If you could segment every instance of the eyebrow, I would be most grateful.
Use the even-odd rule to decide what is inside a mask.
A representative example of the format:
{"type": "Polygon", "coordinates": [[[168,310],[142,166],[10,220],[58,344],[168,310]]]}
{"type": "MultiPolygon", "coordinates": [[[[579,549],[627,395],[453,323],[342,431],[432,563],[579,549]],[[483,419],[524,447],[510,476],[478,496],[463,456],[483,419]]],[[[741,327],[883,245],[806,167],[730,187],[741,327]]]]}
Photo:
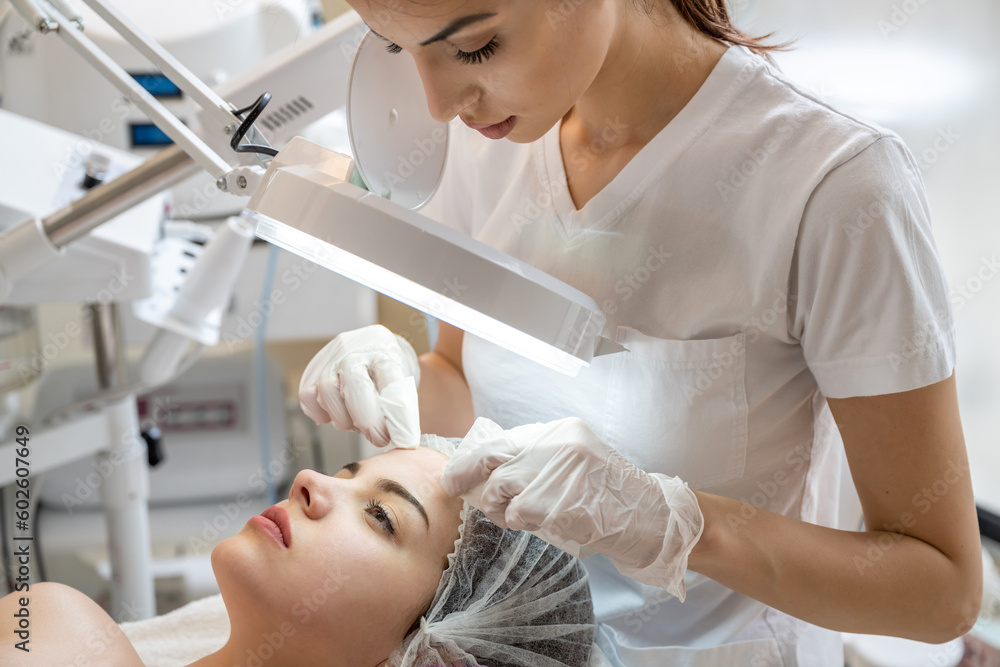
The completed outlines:
{"type": "MultiPolygon", "coordinates": [[[[433,43],[447,39],[456,32],[470,25],[492,17],[497,13],[481,13],[466,16],[455,20],[432,37],[420,43],[420,46],[427,46],[433,43]]],[[[372,33],[386,41],[390,41],[368,26],[372,33]]]]}
{"type": "MultiPolygon", "coordinates": [[[[407,489],[396,481],[385,478],[380,478],[376,481],[375,488],[385,493],[390,493],[395,495],[412,504],[419,512],[423,518],[428,529],[429,529],[429,519],[424,507],[407,489]]],[[[353,462],[345,465],[341,468],[349,471],[352,475],[357,475],[361,467],[361,462],[353,462]]]]}

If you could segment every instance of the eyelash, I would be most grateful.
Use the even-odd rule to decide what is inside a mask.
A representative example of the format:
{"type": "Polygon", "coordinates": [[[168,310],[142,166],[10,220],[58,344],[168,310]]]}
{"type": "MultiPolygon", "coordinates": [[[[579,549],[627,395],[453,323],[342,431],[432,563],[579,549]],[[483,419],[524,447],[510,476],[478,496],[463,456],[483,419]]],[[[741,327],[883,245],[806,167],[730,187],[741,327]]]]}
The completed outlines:
{"type": "MultiPolygon", "coordinates": [[[[455,57],[462,62],[466,64],[479,64],[487,60],[494,55],[499,45],[494,36],[488,43],[478,50],[471,52],[465,52],[458,49],[455,57]]],[[[402,51],[402,48],[394,43],[388,43],[385,48],[390,53],[396,54],[402,51]]]]}
{"type": "Polygon", "coordinates": [[[389,515],[382,504],[373,499],[370,499],[367,507],[369,511],[368,513],[380,523],[387,534],[394,537],[395,529],[389,515]],[[384,521],[375,516],[373,511],[379,513],[384,519],[384,521]]]}

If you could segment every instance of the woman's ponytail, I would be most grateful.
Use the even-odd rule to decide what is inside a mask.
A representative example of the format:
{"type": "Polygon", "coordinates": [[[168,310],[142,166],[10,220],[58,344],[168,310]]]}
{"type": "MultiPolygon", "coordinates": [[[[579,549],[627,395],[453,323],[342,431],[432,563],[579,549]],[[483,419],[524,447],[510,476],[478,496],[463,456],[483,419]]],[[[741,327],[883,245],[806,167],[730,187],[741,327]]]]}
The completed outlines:
{"type": "MultiPolygon", "coordinates": [[[[769,51],[785,51],[791,46],[790,42],[777,45],[762,44],[762,40],[768,39],[775,33],[770,33],[761,37],[752,37],[740,31],[732,24],[725,0],[670,0],[677,12],[690,24],[706,35],[733,44],[746,46],[752,51],[770,60],[769,51]]],[[[637,0],[647,12],[653,11],[656,4],[666,0],[637,0]]]]}

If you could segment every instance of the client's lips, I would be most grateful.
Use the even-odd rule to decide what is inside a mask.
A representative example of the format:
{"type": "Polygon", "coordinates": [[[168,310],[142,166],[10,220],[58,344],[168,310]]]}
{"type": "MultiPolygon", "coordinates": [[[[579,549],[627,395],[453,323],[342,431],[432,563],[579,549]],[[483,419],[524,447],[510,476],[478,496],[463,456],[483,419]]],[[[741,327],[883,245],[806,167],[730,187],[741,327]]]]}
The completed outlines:
{"type": "MultiPolygon", "coordinates": [[[[274,505],[264,510],[260,516],[272,523],[276,526],[280,534],[281,541],[286,548],[290,547],[292,540],[289,514],[284,508],[274,505]]],[[[269,526],[261,526],[266,530],[269,526]]]]}

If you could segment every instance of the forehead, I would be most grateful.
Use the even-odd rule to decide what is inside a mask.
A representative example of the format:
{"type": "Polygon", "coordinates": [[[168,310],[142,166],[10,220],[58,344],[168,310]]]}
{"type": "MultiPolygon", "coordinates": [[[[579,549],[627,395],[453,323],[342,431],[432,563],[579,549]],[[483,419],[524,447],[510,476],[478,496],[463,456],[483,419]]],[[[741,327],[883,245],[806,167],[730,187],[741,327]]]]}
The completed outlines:
{"type": "Polygon", "coordinates": [[[413,449],[401,449],[395,448],[361,461],[360,474],[390,478],[405,486],[417,499],[431,501],[447,497],[440,485],[439,481],[444,467],[448,461],[448,457],[440,452],[424,447],[413,449]]]}
{"type": "Polygon", "coordinates": [[[405,37],[419,42],[425,40],[445,27],[452,21],[469,15],[485,13],[499,13],[505,3],[489,0],[350,0],[351,5],[374,31],[384,36],[405,37]]]}

